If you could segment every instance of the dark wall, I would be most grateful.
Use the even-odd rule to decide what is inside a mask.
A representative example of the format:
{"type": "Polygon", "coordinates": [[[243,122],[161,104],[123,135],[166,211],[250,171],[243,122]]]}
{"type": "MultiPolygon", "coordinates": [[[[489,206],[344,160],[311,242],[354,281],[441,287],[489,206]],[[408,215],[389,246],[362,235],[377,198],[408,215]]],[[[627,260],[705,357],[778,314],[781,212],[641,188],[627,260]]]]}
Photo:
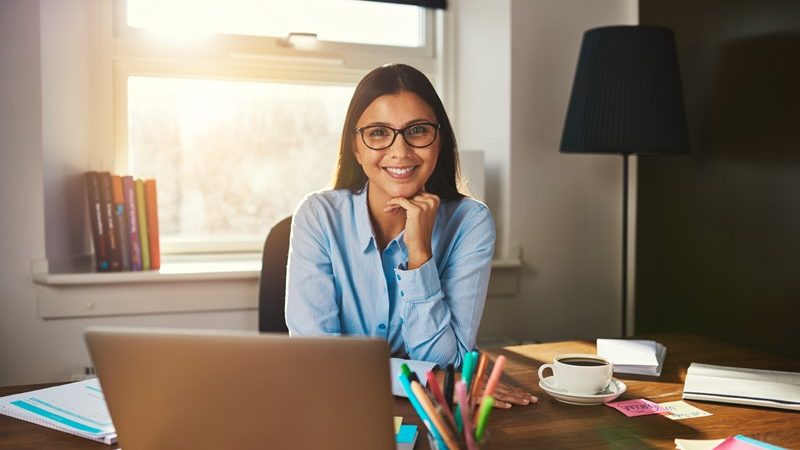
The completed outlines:
{"type": "Polygon", "coordinates": [[[685,157],[640,157],[638,163],[637,242],[636,269],[637,333],[664,331],[691,331],[728,339],[800,359],[800,1],[740,0],[640,0],[640,23],[671,27],[676,35],[691,137],[692,155],[685,157]]]}

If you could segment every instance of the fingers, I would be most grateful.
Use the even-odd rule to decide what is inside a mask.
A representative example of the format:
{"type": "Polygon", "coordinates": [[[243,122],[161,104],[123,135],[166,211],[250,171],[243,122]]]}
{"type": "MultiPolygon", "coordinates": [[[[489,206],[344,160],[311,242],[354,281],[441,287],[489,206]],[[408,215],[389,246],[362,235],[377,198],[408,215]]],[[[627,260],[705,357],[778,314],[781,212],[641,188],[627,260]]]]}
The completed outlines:
{"type": "Polygon", "coordinates": [[[421,211],[425,209],[434,210],[438,209],[440,202],[440,198],[433,194],[421,192],[410,198],[397,197],[389,200],[384,208],[384,212],[389,212],[398,208],[402,208],[409,212],[414,211],[421,211]]]}
{"type": "Polygon", "coordinates": [[[513,405],[523,406],[538,402],[538,398],[535,396],[515,386],[502,382],[497,385],[493,396],[495,399],[495,407],[500,408],[509,408],[513,405]]]}

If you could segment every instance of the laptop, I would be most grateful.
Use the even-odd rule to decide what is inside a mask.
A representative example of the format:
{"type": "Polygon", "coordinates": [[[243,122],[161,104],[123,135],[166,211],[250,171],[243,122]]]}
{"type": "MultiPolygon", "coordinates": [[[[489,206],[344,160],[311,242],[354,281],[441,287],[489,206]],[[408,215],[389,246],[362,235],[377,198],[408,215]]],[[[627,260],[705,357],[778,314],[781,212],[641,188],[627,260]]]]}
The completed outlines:
{"type": "Polygon", "coordinates": [[[330,337],[310,338],[239,332],[92,327],[84,336],[123,450],[173,450],[179,448],[198,450],[251,449],[372,449],[396,449],[393,425],[393,399],[390,387],[389,349],[384,340],[370,338],[330,337]]]}

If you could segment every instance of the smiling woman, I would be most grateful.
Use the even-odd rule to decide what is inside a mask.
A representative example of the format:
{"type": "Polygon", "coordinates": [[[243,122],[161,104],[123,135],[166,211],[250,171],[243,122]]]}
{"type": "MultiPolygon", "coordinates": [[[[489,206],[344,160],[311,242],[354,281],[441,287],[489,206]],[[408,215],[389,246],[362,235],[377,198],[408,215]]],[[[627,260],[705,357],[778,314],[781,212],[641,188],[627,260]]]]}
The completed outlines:
{"type": "MultiPolygon", "coordinates": [[[[394,356],[460,366],[464,354],[473,349],[485,302],[495,241],[494,221],[488,207],[458,191],[458,157],[453,129],[439,97],[427,77],[409,65],[391,64],[374,69],[357,85],[345,117],[334,189],[308,195],[296,210],[292,223],[286,290],[286,321],[291,335],[356,335],[386,338],[394,356]]],[[[499,400],[528,405],[532,396],[508,386],[509,395],[499,400]]]]}

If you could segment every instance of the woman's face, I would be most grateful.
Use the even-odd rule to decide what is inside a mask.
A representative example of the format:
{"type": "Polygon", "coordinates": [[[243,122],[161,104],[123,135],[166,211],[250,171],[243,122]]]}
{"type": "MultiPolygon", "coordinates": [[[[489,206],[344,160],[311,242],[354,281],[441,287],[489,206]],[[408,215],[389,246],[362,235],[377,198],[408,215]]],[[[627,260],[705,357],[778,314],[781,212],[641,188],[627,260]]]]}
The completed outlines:
{"type": "MultiPolygon", "coordinates": [[[[416,148],[409,145],[399,133],[390,147],[382,150],[374,150],[366,146],[360,134],[356,136],[354,153],[357,161],[362,167],[370,182],[370,196],[377,200],[385,201],[397,197],[411,198],[423,189],[425,184],[433,172],[437,163],[440,147],[440,135],[436,132],[436,138],[428,147],[416,148]]],[[[435,114],[428,104],[414,93],[403,91],[397,94],[379,96],[367,107],[357,122],[357,128],[379,125],[399,129],[405,128],[416,123],[438,123],[435,114]]],[[[369,133],[370,129],[363,132],[369,133]]]]}

